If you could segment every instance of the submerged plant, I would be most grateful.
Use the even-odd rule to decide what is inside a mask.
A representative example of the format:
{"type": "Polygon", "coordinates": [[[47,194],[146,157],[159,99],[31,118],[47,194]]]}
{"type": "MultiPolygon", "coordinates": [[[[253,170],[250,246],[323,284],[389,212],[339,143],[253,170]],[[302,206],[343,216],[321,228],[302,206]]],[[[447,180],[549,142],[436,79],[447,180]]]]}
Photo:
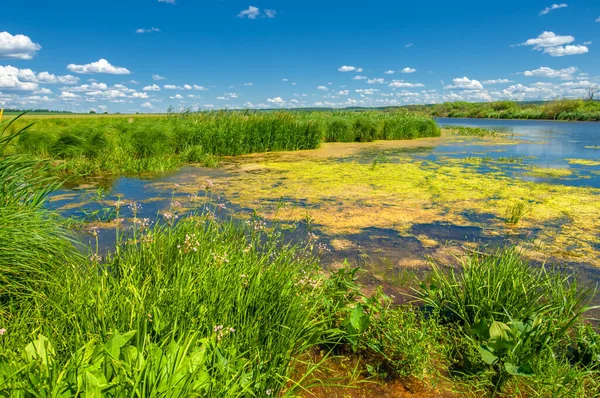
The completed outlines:
{"type": "Polygon", "coordinates": [[[523,217],[526,213],[527,207],[526,209],[527,204],[525,201],[521,201],[512,205],[507,209],[505,219],[506,224],[516,225],[523,217]]]}

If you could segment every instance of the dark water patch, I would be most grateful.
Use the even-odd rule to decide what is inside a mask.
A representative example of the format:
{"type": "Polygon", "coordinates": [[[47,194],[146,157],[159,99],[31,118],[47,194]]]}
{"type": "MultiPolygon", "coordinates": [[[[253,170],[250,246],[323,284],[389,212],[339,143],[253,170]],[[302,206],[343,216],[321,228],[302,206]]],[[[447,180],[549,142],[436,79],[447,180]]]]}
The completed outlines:
{"type": "Polygon", "coordinates": [[[421,224],[415,224],[410,228],[410,233],[416,235],[425,235],[432,239],[445,242],[448,241],[462,241],[482,243],[489,243],[498,239],[485,235],[482,228],[475,226],[460,226],[449,223],[441,222],[433,222],[435,223],[421,224]]]}

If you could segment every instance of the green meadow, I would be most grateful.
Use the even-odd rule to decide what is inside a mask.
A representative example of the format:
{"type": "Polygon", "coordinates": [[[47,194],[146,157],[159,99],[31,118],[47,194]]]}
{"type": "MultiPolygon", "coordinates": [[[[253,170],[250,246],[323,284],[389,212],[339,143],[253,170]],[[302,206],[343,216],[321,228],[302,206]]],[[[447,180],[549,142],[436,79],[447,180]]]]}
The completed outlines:
{"type": "MultiPolygon", "coordinates": [[[[600,337],[590,319],[595,287],[579,284],[571,273],[532,265],[519,245],[486,250],[471,247],[452,260],[430,262],[430,271],[411,282],[401,301],[377,287],[365,287],[360,278],[363,271],[349,264],[325,269],[323,259],[329,250],[309,228],[301,239],[290,240],[287,224],[269,222],[257,212],[247,220],[219,218],[209,207],[191,213],[164,212],[152,223],[138,214],[138,204],[125,198],[110,203],[115,240],[108,253],[99,249],[100,229],[93,225],[88,228],[96,244],[83,248],[67,220],[45,206],[67,176],[115,176],[177,169],[188,162],[215,167],[224,158],[260,152],[309,150],[328,143],[363,143],[381,140],[410,140],[440,137],[441,131],[432,118],[400,112],[280,112],[218,112],[147,117],[127,117],[11,119],[0,127],[0,396],[13,397],[244,397],[404,396],[583,397],[597,396],[600,391],[600,337]],[[133,216],[128,226],[123,219],[126,206],[133,216]]],[[[253,174],[245,185],[227,187],[238,191],[240,204],[256,205],[264,195],[257,179],[266,180],[273,195],[291,197],[299,191],[308,199],[320,198],[334,190],[347,202],[361,201],[348,210],[355,217],[331,228],[356,228],[364,218],[361,208],[371,206],[368,189],[379,183],[379,193],[425,204],[443,200],[457,207],[470,199],[490,212],[502,212],[508,228],[549,218],[550,205],[530,210],[507,195],[508,178],[486,187],[482,179],[469,180],[465,165],[446,165],[434,170],[412,161],[393,169],[384,159],[350,169],[331,160],[310,164],[305,160],[267,163],[265,167],[297,178],[289,181],[314,181],[312,189],[295,182],[277,192],[273,175],[253,174]],[[482,200],[485,195],[499,198],[495,206],[482,200]],[[351,192],[346,188],[350,183],[363,185],[351,192]]],[[[590,191],[566,188],[560,195],[575,202],[579,235],[594,228],[590,191]]],[[[373,223],[398,222],[435,212],[423,204],[421,214],[395,208],[390,220],[381,215],[373,223]]],[[[544,200],[550,187],[522,182],[512,188],[544,200]]],[[[486,136],[480,129],[459,129],[456,136],[486,136]]],[[[340,209],[323,206],[323,217],[334,218],[340,209]]],[[[220,194],[211,183],[204,186],[206,197],[220,194]]]]}

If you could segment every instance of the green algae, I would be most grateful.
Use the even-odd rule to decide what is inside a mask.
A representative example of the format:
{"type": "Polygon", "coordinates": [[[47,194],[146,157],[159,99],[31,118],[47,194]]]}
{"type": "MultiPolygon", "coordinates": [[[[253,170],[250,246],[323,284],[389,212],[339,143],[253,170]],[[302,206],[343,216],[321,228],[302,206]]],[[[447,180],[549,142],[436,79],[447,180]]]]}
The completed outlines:
{"type": "MultiPolygon", "coordinates": [[[[526,244],[540,257],[558,256],[562,258],[576,258],[600,267],[597,248],[600,241],[597,232],[600,228],[600,190],[596,189],[526,181],[508,176],[501,169],[479,174],[471,165],[450,161],[428,161],[399,157],[396,163],[379,163],[376,168],[354,160],[340,161],[350,156],[346,146],[341,157],[334,157],[334,148],[327,148],[330,157],[284,154],[279,157],[271,156],[266,161],[256,156],[230,159],[227,166],[231,174],[215,179],[220,191],[233,203],[244,208],[259,208],[267,218],[275,216],[277,203],[288,205],[285,211],[277,210],[279,219],[289,222],[300,222],[308,212],[322,232],[332,236],[356,234],[367,228],[392,228],[402,236],[409,236],[411,227],[416,224],[442,222],[457,225],[480,225],[491,236],[503,236],[509,228],[504,224],[506,211],[517,201],[527,201],[528,211],[518,225],[510,228],[522,232],[535,229],[543,229],[536,238],[538,242],[526,244]],[[477,222],[464,216],[466,212],[476,215],[492,215],[477,222]]],[[[536,175],[569,176],[563,169],[551,169],[531,168],[528,172],[536,175]]],[[[435,247],[439,243],[422,236],[424,246],[435,247]]]]}
{"type": "Polygon", "coordinates": [[[566,159],[569,163],[570,164],[580,165],[591,166],[600,166],[600,161],[596,161],[585,159],[566,159]]]}

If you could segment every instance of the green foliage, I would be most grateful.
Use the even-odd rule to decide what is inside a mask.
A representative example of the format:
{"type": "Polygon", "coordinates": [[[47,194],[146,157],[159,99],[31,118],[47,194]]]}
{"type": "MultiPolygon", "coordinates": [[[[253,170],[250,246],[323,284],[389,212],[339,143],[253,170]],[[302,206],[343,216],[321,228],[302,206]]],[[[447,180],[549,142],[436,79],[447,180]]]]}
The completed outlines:
{"type": "Polygon", "coordinates": [[[221,112],[171,114],[167,117],[146,117],[87,119],[70,118],[60,119],[40,119],[27,135],[21,136],[16,144],[11,146],[11,151],[61,161],[59,169],[68,174],[133,173],[145,171],[163,171],[175,168],[186,162],[198,163],[211,167],[218,164],[217,157],[261,152],[312,149],[317,148],[323,141],[338,142],[365,142],[380,139],[408,139],[440,135],[440,130],[431,118],[396,112],[296,112],[287,111],[271,112],[221,112]]]}
{"type": "Polygon", "coordinates": [[[527,203],[524,201],[519,201],[508,208],[506,213],[505,220],[506,224],[516,225],[522,218],[525,215],[527,208],[526,209],[527,203]]]}
{"type": "Polygon", "coordinates": [[[600,121],[600,102],[594,101],[586,101],[575,99],[561,99],[542,103],[519,103],[511,101],[504,101],[480,103],[472,103],[462,101],[431,105],[414,105],[407,108],[412,111],[436,117],[481,118],[506,119],[539,119],[585,121],[600,121]]]}
{"type": "Polygon", "coordinates": [[[479,350],[480,358],[493,372],[494,391],[500,391],[510,376],[533,376],[542,363],[562,349],[561,360],[565,361],[568,334],[584,312],[588,309],[585,305],[590,294],[589,290],[579,289],[570,276],[547,272],[544,268],[533,268],[513,249],[504,249],[492,255],[486,256],[475,254],[468,256],[462,264],[461,274],[452,270],[445,274],[438,266],[434,266],[431,285],[422,287],[420,294],[423,301],[446,322],[458,322],[465,336],[479,350]]]}

